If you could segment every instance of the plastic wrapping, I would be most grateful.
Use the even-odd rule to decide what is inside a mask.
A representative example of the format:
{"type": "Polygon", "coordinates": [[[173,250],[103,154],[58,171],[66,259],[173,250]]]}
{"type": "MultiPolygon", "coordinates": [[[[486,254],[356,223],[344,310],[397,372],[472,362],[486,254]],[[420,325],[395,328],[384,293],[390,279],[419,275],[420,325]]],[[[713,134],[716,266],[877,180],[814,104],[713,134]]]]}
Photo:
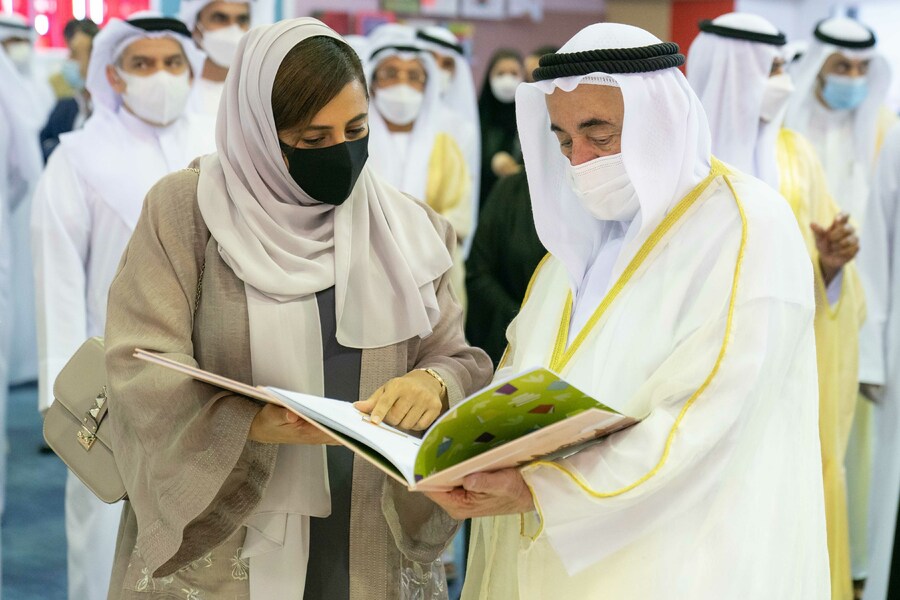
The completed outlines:
{"type": "Polygon", "coordinates": [[[400,595],[400,600],[444,600],[448,599],[447,582],[443,563],[440,559],[428,564],[413,562],[402,556],[401,560],[400,595]]]}

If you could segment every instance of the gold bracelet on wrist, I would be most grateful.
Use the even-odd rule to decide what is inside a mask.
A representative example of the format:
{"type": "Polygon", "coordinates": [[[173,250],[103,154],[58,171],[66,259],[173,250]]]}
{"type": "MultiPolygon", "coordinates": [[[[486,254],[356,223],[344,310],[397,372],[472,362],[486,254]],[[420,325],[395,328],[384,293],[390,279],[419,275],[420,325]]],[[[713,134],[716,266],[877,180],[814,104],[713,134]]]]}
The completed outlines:
{"type": "Polygon", "coordinates": [[[423,371],[428,374],[432,377],[438,382],[441,387],[440,395],[442,398],[446,396],[448,389],[445,381],[438,372],[433,369],[429,368],[422,368],[417,370],[423,371]]]}

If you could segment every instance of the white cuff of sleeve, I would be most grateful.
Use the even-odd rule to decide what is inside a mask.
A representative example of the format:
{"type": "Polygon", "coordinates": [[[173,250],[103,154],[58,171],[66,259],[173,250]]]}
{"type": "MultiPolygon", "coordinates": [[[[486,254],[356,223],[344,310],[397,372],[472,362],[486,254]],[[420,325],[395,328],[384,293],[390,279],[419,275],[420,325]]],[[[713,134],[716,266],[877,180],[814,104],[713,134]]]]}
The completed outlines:
{"type": "Polygon", "coordinates": [[[829,303],[833,308],[838,302],[841,295],[843,279],[843,269],[840,269],[830,284],[826,287],[826,295],[829,303]]]}

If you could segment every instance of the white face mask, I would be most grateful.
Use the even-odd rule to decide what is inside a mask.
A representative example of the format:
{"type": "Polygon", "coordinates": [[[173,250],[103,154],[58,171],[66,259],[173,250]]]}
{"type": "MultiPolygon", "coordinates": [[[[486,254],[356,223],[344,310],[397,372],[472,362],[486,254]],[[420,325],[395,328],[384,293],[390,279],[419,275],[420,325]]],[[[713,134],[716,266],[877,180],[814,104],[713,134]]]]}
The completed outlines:
{"type": "Polygon", "coordinates": [[[767,81],[762,100],[760,118],[763,122],[769,123],[775,121],[782,113],[795,89],[790,75],[785,73],[770,77],[767,81]]]}
{"type": "Polygon", "coordinates": [[[637,213],[640,207],[636,192],[626,171],[621,153],[597,158],[577,166],[568,165],[569,183],[584,208],[597,219],[607,221],[631,221],[637,213]]]}
{"type": "Polygon", "coordinates": [[[139,76],[123,72],[118,70],[119,75],[126,84],[126,89],[122,96],[124,104],[130,111],[143,120],[154,125],[164,126],[172,123],[183,114],[191,91],[190,74],[188,70],[179,75],[174,75],[164,70],[159,71],[149,76],[139,76]]]}
{"type": "Polygon", "coordinates": [[[32,58],[33,52],[31,44],[27,42],[17,42],[9,44],[6,48],[6,51],[9,58],[16,68],[21,72],[25,72],[30,66],[32,58]]]}
{"type": "Polygon", "coordinates": [[[490,78],[490,85],[493,95],[501,102],[509,104],[514,101],[517,87],[523,81],[522,78],[512,74],[505,74],[490,78]]]}
{"type": "Polygon", "coordinates": [[[395,125],[404,126],[414,122],[420,113],[424,97],[423,93],[406,84],[398,84],[393,86],[376,90],[374,100],[376,107],[385,120],[395,125]]]}
{"type": "Polygon", "coordinates": [[[239,42],[246,32],[239,25],[231,25],[231,26],[211,31],[202,31],[203,36],[202,41],[202,47],[212,62],[224,68],[230,68],[234,60],[239,42]]]}
{"type": "Polygon", "coordinates": [[[440,92],[443,96],[450,89],[454,75],[448,71],[443,69],[439,69],[439,78],[440,92]]]}

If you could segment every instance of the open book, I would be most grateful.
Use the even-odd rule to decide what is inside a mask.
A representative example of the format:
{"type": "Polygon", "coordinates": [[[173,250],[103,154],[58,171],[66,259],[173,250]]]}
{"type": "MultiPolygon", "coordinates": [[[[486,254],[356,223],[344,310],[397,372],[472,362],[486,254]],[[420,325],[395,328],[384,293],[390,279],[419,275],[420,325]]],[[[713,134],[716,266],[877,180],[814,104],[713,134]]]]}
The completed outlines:
{"type": "Polygon", "coordinates": [[[413,491],[444,491],[460,485],[468,474],[519,466],[547,456],[564,456],[602,437],[636,423],[635,419],[623,415],[581,392],[547,369],[535,368],[493,384],[462,401],[435,421],[421,438],[382,423],[376,424],[350,403],[271,387],[255,387],[139,349],[134,357],[180,372],[193,378],[242,395],[282,406],[306,419],[413,491]]]}

